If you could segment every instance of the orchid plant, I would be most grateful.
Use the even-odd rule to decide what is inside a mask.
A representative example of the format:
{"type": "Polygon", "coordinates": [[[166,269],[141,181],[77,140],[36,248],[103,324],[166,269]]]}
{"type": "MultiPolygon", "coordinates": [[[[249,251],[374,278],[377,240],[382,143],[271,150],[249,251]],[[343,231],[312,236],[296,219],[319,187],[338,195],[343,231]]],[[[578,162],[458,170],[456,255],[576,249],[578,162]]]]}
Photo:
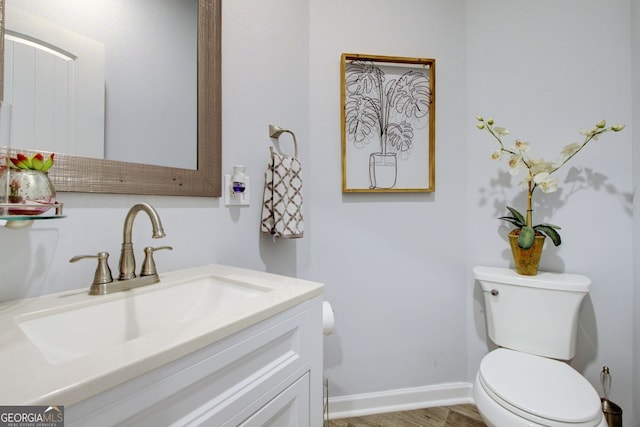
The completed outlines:
{"type": "Polygon", "coordinates": [[[587,145],[590,141],[598,139],[599,135],[609,132],[618,132],[624,129],[625,125],[614,125],[607,127],[605,120],[599,121],[592,130],[581,130],[584,140],[580,143],[573,143],[566,146],[562,149],[560,159],[556,162],[549,162],[542,159],[534,159],[528,156],[530,143],[516,139],[512,147],[506,148],[503,138],[509,135],[509,131],[503,127],[494,126],[494,120],[490,118],[486,120],[478,115],[476,125],[478,129],[487,131],[498,142],[498,147],[491,155],[492,159],[499,160],[506,156],[510,174],[514,176],[519,174],[524,168],[526,174],[522,183],[523,187],[527,190],[527,210],[525,216],[512,207],[506,206],[511,216],[505,216],[498,218],[514,225],[519,230],[518,239],[518,247],[525,249],[530,248],[533,244],[535,236],[543,234],[549,237],[557,247],[562,243],[558,231],[560,227],[556,225],[545,223],[532,225],[532,205],[533,193],[538,187],[545,193],[555,192],[558,188],[558,181],[554,174],[587,145]]]}

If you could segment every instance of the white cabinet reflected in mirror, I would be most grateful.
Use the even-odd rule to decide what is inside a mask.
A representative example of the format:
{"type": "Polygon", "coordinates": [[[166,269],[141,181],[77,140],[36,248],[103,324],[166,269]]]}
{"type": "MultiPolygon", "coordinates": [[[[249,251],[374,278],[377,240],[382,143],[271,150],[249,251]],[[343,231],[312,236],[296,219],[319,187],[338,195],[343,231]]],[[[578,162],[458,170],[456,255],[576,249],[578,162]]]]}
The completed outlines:
{"type": "Polygon", "coordinates": [[[152,8],[145,0],[96,0],[89,2],[78,0],[5,0],[3,27],[5,31],[4,72],[4,99],[14,107],[13,147],[22,151],[36,150],[62,153],[50,174],[57,189],[64,191],[205,196],[220,196],[220,0],[155,0],[152,8]]]}

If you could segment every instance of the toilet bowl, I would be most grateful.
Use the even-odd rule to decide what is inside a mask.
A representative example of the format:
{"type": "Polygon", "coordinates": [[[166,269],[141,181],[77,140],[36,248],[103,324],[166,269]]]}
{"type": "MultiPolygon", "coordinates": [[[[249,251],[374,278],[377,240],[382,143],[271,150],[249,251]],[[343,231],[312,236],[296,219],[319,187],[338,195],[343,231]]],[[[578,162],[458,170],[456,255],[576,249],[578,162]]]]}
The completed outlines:
{"type": "Polygon", "coordinates": [[[561,427],[607,427],[606,422],[601,411],[600,400],[596,392],[588,381],[566,363],[556,360],[500,348],[486,355],[482,361],[474,383],[474,395],[475,403],[485,422],[490,426],[503,427],[538,426],[561,427]]]}
{"type": "Polygon", "coordinates": [[[579,373],[564,361],[574,358],[575,352],[579,308],[590,287],[590,279],[580,275],[541,272],[536,276],[522,276],[510,269],[486,267],[474,267],[474,276],[479,281],[484,295],[488,337],[501,348],[489,352],[482,360],[474,383],[474,399],[479,412],[487,425],[499,427],[541,426],[556,427],[606,427],[599,396],[591,384],[579,373]]]}

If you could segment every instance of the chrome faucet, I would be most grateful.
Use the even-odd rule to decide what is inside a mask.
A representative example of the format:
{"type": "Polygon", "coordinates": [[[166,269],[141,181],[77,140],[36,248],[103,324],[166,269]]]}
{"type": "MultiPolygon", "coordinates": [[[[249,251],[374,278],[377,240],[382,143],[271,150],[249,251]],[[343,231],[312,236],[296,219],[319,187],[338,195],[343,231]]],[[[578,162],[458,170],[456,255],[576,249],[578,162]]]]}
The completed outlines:
{"type": "Polygon", "coordinates": [[[139,211],[144,211],[149,217],[151,221],[153,229],[153,233],[152,238],[164,238],[165,234],[158,214],[153,207],[145,203],[141,203],[135,205],[130,209],[125,218],[123,234],[123,239],[121,253],[119,264],[119,280],[127,280],[135,278],[135,260],[132,241],[132,232],[134,220],[139,211]]]}

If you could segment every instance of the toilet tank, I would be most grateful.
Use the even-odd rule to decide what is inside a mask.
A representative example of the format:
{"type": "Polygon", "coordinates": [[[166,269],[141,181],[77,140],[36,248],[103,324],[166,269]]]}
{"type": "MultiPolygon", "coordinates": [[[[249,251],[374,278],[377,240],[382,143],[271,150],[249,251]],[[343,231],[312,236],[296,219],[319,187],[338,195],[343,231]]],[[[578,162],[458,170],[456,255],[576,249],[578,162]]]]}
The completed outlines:
{"type": "Polygon", "coordinates": [[[496,345],[540,356],[564,360],[568,360],[574,357],[580,305],[589,291],[591,282],[589,278],[581,275],[540,272],[535,276],[523,276],[510,269],[478,266],[473,268],[474,275],[481,285],[485,301],[488,336],[496,345]]]}

